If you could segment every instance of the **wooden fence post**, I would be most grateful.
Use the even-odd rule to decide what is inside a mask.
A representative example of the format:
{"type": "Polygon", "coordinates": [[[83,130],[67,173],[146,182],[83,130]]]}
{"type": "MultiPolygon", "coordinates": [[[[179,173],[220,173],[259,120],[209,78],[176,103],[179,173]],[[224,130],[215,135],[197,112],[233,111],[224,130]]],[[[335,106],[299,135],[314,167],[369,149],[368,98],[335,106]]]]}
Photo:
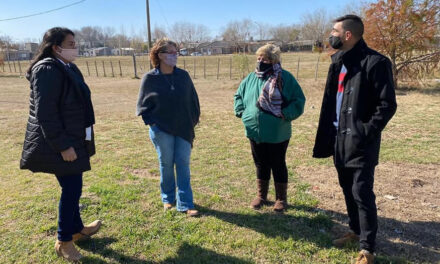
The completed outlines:
{"type": "Polygon", "coordinates": [[[11,65],[9,59],[8,62],[9,72],[13,73],[12,72],[12,70],[11,65]]]}
{"type": "Polygon", "coordinates": [[[120,77],[122,77],[122,72],[121,63],[119,59],[118,63],[119,63],[120,77]]]}
{"type": "Polygon", "coordinates": [[[111,59],[110,62],[112,73],[112,77],[115,77],[114,72],[114,70],[113,65],[111,59]]]}
{"type": "Polygon", "coordinates": [[[15,61],[13,61],[14,71],[15,72],[17,72],[16,69],[15,61]]]}
{"type": "Polygon", "coordinates": [[[106,73],[104,63],[104,61],[102,61],[102,65],[103,69],[104,77],[106,77],[106,73]]]}
{"type": "Polygon", "coordinates": [[[218,58],[218,59],[217,63],[218,61],[217,66],[217,81],[219,79],[219,75],[220,63],[220,58],[218,58]]]}
{"type": "Polygon", "coordinates": [[[18,61],[18,64],[20,76],[22,75],[22,73],[20,61],[18,61]]]}
{"type": "Polygon", "coordinates": [[[184,66],[183,67],[185,71],[186,69],[186,62],[184,58],[183,61],[184,66]]]}
{"type": "Polygon", "coordinates": [[[99,77],[97,65],[96,59],[94,62],[96,72],[96,76],[99,77]]]}
{"type": "Polygon", "coordinates": [[[89,77],[90,75],[90,73],[88,61],[86,61],[87,70],[88,74],[89,77]]]}
{"type": "Polygon", "coordinates": [[[300,57],[298,57],[297,69],[296,78],[297,79],[299,79],[299,73],[300,61],[300,57]]]}
{"type": "Polygon", "coordinates": [[[193,78],[196,79],[196,58],[194,58],[194,65],[193,63],[194,67],[194,71],[193,78]]]}
{"type": "Polygon", "coordinates": [[[204,79],[206,79],[206,60],[204,57],[204,79]]]}
{"type": "Polygon", "coordinates": [[[230,57],[230,62],[229,67],[230,65],[229,70],[229,76],[231,81],[232,77],[232,57],[230,57]]]}
{"type": "Polygon", "coordinates": [[[137,70],[136,61],[136,57],[133,53],[133,60],[134,74],[134,78],[138,79],[139,77],[137,75],[137,70]]]}

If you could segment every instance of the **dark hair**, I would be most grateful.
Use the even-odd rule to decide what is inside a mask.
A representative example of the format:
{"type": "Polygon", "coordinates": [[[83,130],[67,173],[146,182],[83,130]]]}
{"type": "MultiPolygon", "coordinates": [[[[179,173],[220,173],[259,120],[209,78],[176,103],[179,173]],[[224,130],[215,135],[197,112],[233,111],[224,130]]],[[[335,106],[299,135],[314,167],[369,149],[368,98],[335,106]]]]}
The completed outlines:
{"type": "Polygon", "coordinates": [[[158,54],[162,52],[166,52],[168,46],[174,46],[177,50],[177,44],[173,41],[167,38],[160,38],[162,39],[158,39],[153,46],[150,51],[150,59],[152,64],[155,68],[159,67],[160,61],[158,54]]]}
{"type": "Polygon", "coordinates": [[[361,38],[363,36],[364,30],[364,26],[362,20],[359,16],[351,14],[349,14],[338,18],[334,20],[334,23],[338,22],[342,22],[342,28],[346,31],[350,31],[353,35],[353,36],[357,38],[361,38]]]}
{"type": "Polygon", "coordinates": [[[75,34],[70,30],[66,28],[59,27],[55,27],[50,29],[44,34],[42,43],[40,45],[38,53],[34,56],[33,60],[30,65],[27,71],[28,74],[31,74],[32,68],[37,62],[44,59],[48,57],[54,57],[53,55],[52,46],[55,45],[61,45],[61,44],[65,39],[67,35],[71,35],[74,36],[75,34]]]}

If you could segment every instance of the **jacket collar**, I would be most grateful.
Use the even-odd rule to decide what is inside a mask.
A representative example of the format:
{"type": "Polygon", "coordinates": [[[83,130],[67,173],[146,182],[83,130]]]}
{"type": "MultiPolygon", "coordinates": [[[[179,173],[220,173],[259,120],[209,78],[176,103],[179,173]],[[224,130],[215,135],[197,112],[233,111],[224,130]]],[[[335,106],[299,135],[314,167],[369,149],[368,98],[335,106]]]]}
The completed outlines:
{"type": "MultiPolygon", "coordinates": [[[[33,65],[32,69],[36,68],[37,66],[44,65],[54,64],[58,66],[58,67],[62,67],[62,64],[58,61],[55,59],[51,57],[47,57],[39,61],[34,65],[33,65]]],[[[27,73],[26,75],[26,79],[30,80],[32,76],[32,74],[27,73]]]]}
{"type": "Polygon", "coordinates": [[[363,54],[365,54],[365,51],[368,47],[366,43],[362,37],[355,45],[353,48],[347,51],[339,51],[332,55],[332,59],[333,63],[342,63],[346,66],[348,66],[352,65],[357,61],[361,59],[363,54]]]}

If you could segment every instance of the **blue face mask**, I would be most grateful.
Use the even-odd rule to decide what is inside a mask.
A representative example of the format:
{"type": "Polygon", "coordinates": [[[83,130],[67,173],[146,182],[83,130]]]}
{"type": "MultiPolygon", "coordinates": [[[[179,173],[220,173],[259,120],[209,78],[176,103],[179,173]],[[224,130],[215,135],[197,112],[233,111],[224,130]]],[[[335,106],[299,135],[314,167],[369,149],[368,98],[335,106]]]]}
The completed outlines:
{"type": "Polygon", "coordinates": [[[178,58],[177,54],[165,54],[165,56],[164,63],[168,65],[173,67],[176,66],[177,62],[177,56],[178,58]]]}

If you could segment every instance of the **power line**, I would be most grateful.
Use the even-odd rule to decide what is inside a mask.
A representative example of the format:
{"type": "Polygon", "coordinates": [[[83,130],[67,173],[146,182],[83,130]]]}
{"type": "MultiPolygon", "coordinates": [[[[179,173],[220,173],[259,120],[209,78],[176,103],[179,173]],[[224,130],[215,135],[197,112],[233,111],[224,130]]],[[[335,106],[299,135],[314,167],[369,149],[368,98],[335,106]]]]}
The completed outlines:
{"type": "Polygon", "coordinates": [[[156,0],[156,2],[158,5],[160,9],[161,13],[161,14],[163,17],[167,26],[168,30],[170,30],[170,27],[166,18],[163,11],[162,7],[159,2],[159,1],[156,0]]]}
{"type": "Polygon", "coordinates": [[[60,10],[71,6],[76,5],[80,3],[84,2],[87,0],[82,0],[80,1],[74,2],[74,3],[57,8],[41,12],[33,14],[17,17],[10,18],[6,19],[0,19],[0,22],[5,21],[15,20],[25,18],[36,16],[49,13],[52,12],[60,10]]]}

